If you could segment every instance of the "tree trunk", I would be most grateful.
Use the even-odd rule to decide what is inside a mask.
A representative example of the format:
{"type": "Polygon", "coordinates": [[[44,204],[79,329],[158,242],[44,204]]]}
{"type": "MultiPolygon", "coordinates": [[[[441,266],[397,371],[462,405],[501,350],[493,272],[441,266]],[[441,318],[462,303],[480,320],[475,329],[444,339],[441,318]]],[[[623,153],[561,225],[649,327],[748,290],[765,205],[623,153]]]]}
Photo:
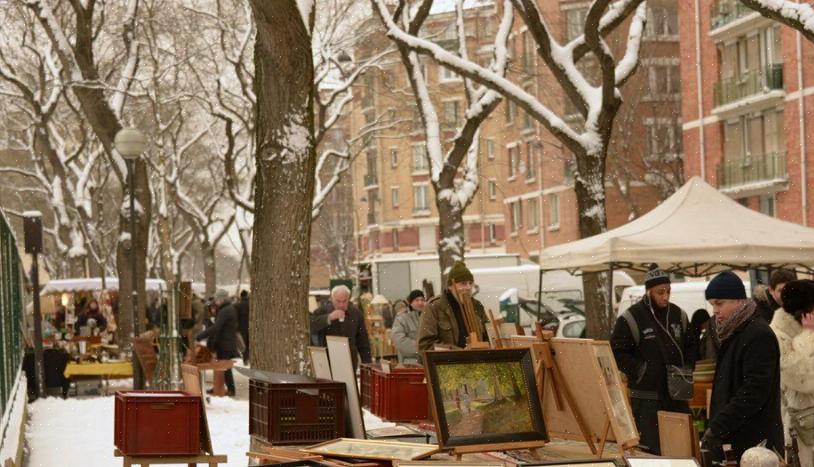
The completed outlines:
{"type": "MultiPolygon", "coordinates": [[[[605,174],[606,146],[601,154],[576,154],[578,174],[575,178],[575,189],[579,214],[579,230],[581,238],[585,238],[605,232],[607,228],[605,205],[606,196],[604,180],[605,174]]],[[[585,305],[587,338],[608,339],[615,320],[613,313],[608,311],[607,299],[608,273],[583,274],[583,290],[585,305]]]]}
{"type": "Polygon", "coordinates": [[[216,267],[215,248],[206,242],[201,246],[202,252],[205,283],[205,290],[206,296],[214,296],[216,289],[216,267]]]}
{"type": "Polygon", "coordinates": [[[255,207],[251,259],[252,294],[250,324],[252,364],[256,369],[305,375],[309,337],[308,303],[311,215],[316,158],[313,140],[314,118],[313,113],[314,83],[310,31],[313,25],[313,9],[306,25],[297,5],[308,3],[289,0],[251,0],[257,31],[254,54],[255,70],[254,91],[257,97],[255,207]]]}
{"type": "Polygon", "coordinates": [[[440,241],[438,246],[439,258],[439,264],[441,272],[441,281],[440,288],[443,289],[447,282],[447,273],[456,261],[463,261],[465,252],[464,233],[463,210],[451,204],[449,200],[438,196],[437,193],[441,192],[444,188],[436,188],[436,204],[439,214],[440,241]]]}

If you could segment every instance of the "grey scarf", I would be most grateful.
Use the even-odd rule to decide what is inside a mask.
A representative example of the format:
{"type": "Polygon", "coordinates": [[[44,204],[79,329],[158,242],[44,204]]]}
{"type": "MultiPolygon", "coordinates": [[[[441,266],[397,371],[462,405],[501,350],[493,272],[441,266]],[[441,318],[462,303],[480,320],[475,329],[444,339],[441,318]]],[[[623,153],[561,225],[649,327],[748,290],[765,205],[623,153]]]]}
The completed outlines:
{"type": "Polygon", "coordinates": [[[715,342],[717,347],[720,347],[724,341],[731,337],[734,332],[744,323],[750,319],[755,313],[757,309],[756,304],[754,300],[747,300],[744,304],[735,311],[728,319],[719,322],[716,317],[714,333],[715,342]]]}

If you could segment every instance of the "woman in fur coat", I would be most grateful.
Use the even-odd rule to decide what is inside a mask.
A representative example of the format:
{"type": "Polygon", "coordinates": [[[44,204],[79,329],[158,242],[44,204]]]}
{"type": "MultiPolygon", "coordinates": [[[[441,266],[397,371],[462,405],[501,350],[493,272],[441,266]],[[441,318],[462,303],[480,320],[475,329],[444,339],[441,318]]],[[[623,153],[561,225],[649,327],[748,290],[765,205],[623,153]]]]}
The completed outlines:
{"type": "MultiPolygon", "coordinates": [[[[796,411],[814,407],[814,312],[814,281],[806,280],[796,280],[787,283],[782,292],[783,307],[775,311],[771,326],[777,337],[780,349],[780,361],[782,400],[782,412],[786,435],[786,445],[790,444],[789,432],[791,425],[789,410],[796,411]]],[[[802,467],[814,467],[814,446],[804,442],[798,434],[798,449],[802,467]]]]}

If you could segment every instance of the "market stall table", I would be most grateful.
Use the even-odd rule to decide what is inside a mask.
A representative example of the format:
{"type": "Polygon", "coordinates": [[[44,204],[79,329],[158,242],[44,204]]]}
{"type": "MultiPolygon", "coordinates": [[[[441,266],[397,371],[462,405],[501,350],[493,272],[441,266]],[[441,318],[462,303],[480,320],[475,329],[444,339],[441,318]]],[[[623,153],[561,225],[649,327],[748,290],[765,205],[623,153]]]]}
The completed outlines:
{"type": "Polygon", "coordinates": [[[114,362],[88,363],[79,363],[71,362],[67,364],[64,372],[64,376],[72,381],[76,378],[91,377],[99,377],[105,384],[105,395],[108,395],[109,383],[109,378],[128,378],[133,376],[131,361],[116,361],[114,362]]]}

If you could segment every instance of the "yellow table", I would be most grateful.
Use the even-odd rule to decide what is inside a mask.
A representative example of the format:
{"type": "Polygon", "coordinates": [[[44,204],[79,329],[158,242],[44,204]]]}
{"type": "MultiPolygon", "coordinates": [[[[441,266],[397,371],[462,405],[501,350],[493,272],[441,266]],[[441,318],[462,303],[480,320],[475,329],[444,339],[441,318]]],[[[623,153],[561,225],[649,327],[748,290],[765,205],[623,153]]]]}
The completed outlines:
{"type": "Polygon", "coordinates": [[[68,363],[64,371],[64,376],[71,380],[84,377],[99,377],[105,383],[105,395],[109,394],[109,378],[123,378],[132,377],[133,373],[132,368],[132,363],[128,361],[122,361],[120,362],[90,363],[78,363],[72,362],[68,363]]]}

